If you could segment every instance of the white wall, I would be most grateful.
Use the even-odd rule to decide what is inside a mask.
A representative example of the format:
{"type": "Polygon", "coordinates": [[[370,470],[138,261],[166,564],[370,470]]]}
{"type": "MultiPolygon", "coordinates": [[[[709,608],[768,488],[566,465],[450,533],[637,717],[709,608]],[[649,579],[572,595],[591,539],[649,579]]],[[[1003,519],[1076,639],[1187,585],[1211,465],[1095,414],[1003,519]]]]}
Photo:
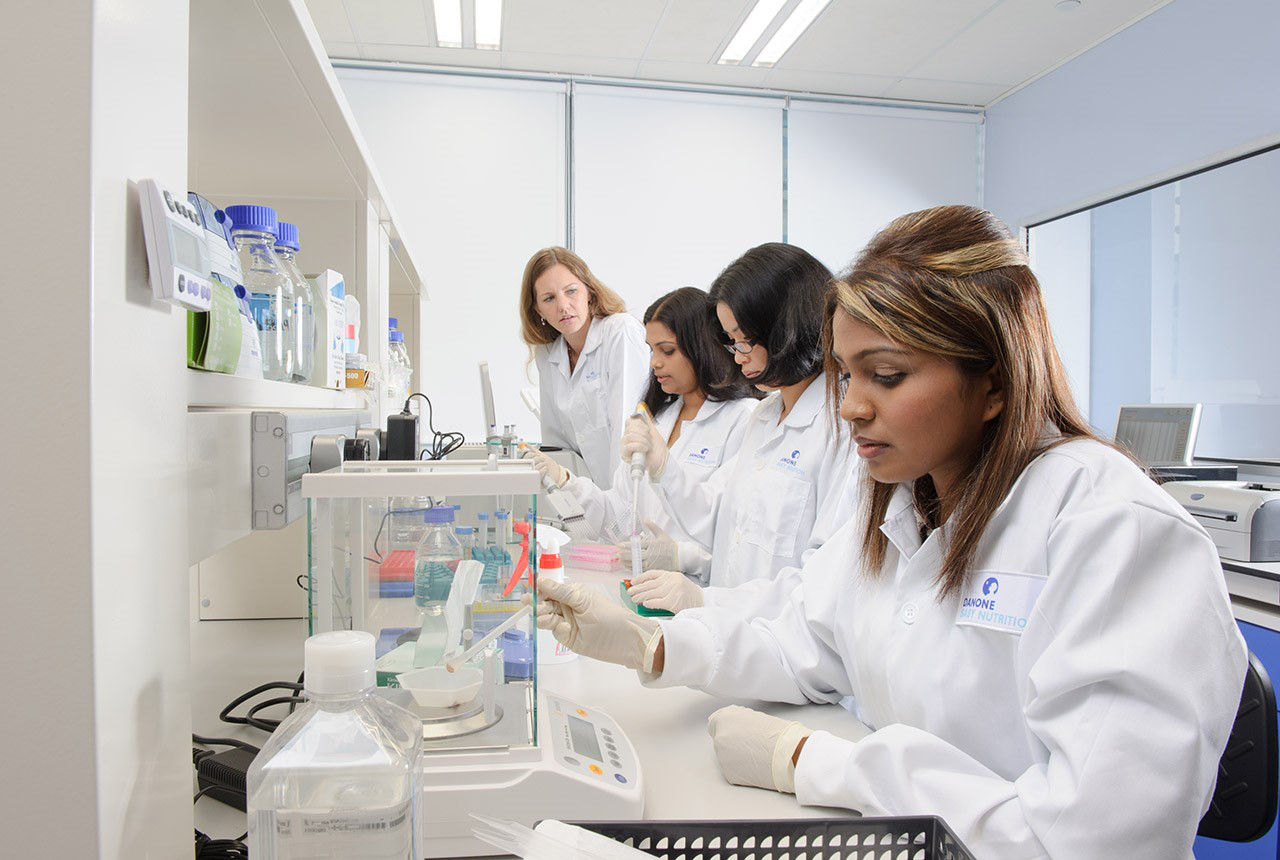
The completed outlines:
{"type": "Polygon", "coordinates": [[[529,352],[521,339],[517,304],[521,272],[535,249],[565,242],[564,85],[397,73],[339,70],[339,79],[382,179],[395,194],[399,227],[425,255],[421,262],[429,296],[419,323],[414,386],[432,398],[436,430],[462,430],[470,442],[484,442],[477,367],[482,359],[490,363],[499,423],[515,423],[521,434],[536,439],[538,424],[519,399],[519,388],[533,386],[534,367],[525,368],[529,352]]]}
{"type": "Polygon", "coordinates": [[[1083,206],[1280,139],[1280,53],[1276,49],[1276,33],[1280,31],[1280,4],[1270,0],[1176,0],[987,111],[985,205],[1016,228],[1083,206]]]}
{"type": "MultiPolygon", "coordinates": [[[[1072,393],[1079,408],[1088,418],[1090,405],[1091,341],[1091,213],[1087,211],[1037,227],[1029,233],[1030,264],[1041,285],[1058,350],[1071,383],[1072,393]]],[[[1115,428],[1108,426],[1103,428],[1108,435],[1115,428]]]]}
{"type": "Polygon", "coordinates": [[[879,108],[798,101],[788,111],[788,241],[808,250],[836,273],[847,267],[874,234],[899,215],[946,203],[979,204],[977,165],[980,117],[975,114],[879,108]]]}
{"type": "Polygon", "coordinates": [[[721,270],[752,246],[783,239],[782,100],[619,87],[577,85],[574,94],[574,177],[575,247],[598,277],[621,295],[636,318],[659,297],[684,285],[707,289],[721,270]]]}
{"type": "Polygon", "coordinates": [[[7,437],[29,439],[32,455],[7,458],[0,504],[7,612],[0,652],[0,679],[14,703],[0,718],[5,773],[15,779],[0,808],[11,852],[24,857],[190,857],[192,833],[185,506],[186,484],[184,313],[150,300],[136,191],[130,182],[150,175],[179,190],[186,184],[187,4],[155,0],[9,4],[0,49],[5,129],[0,175],[6,204],[0,214],[8,281],[5,313],[19,322],[7,334],[7,348],[38,363],[39,378],[6,373],[3,394],[10,408],[7,437]],[[57,210],[57,243],[52,243],[46,216],[57,210]]]}

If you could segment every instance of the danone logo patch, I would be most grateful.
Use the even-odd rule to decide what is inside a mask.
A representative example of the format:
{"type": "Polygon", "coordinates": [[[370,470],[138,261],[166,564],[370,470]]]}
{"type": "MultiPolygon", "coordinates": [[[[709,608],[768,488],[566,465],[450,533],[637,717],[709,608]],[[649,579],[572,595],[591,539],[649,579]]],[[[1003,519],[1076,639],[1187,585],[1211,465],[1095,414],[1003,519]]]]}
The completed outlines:
{"type": "Polygon", "coordinates": [[[804,470],[798,466],[798,461],[801,451],[797,449],[791,452],[789,456],[780,457],[775,465],[779,470],[800,476],[804,476],[804,470]]]}
{"type": "Polygon", "coordinates": [[[690,450],[686,456],[686,462],[698,465],[713,466],[718,465],[720,458],[720,447],[698,447],[690,450]]]}
{"type": "Polygon", "coordinates": [[[1028,624],[1034,606],[1048,577],[1023,573],[979,572],[974,576],[973,581],[963,594],[955,623],[982,627],[1020,634],[1028,624]]]}

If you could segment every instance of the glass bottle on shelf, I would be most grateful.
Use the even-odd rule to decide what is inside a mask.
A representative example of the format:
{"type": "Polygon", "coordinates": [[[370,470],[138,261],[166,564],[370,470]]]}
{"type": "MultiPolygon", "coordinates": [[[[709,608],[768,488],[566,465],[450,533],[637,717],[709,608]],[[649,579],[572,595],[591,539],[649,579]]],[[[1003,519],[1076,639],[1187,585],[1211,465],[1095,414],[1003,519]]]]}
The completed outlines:
{"type": "Polygon", "coordinates": [[[225,218],[230,219],[232,239],[239,255],[245,287],[249,294],[252,313],[259,331],[264,379],[290,381],[293,377],[295,357],[293,338],[293,319],[295,311],[295,292],[291,281],[284,271],[274,251],[278,219],[276,211],[270,207],[251,205],[233,205],[224,210],[225,218]]]}
{"type": "Polygon", "coordinates": [[[293,341],[295,359],[292,371],[292,378],[294,382],[308,383],[313,376],[317,334],[315,324],[316,318],[312,286],[303,275],[296,262],[296,255],[300,250],[300,235],[297,225],[279,221],[276,232],[277,240],[273,248],[284,272],[290,280],[294,290],[293,341]]]}

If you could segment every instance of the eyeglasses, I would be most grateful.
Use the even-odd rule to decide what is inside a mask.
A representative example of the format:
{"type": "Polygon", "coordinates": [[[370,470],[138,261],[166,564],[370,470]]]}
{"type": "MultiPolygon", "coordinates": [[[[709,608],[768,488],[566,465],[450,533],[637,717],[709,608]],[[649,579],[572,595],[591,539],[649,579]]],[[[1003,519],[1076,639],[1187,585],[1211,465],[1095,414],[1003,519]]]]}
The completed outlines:
{"type": "Polygon", "coordinates": [[[746,355],[751,352],[755,345],[754,343],[745,340],[721,345],[732,355],[735,354],[746,355]]]}

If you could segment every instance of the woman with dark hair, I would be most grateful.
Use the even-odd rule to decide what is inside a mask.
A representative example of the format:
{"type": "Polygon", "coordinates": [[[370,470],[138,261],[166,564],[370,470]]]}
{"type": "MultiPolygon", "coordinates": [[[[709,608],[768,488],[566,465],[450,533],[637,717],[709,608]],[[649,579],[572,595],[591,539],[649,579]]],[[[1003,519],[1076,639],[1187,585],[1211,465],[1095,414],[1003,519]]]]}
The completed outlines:
{"type": "MultiPolygon", "coordinates": [[[[708,294],[687,286],[660,297],[645,312],[644,321],[652,371],[643,401],[650,411],[672,459],[683,463],[705,481],[738,449],[747,418],[755,404],[754,393],[721,346],[708,294]]],[[[626,541],[632,520],[632,498],[628,464],[618,464],[610,489],[603,489],[586,477],[573,476],[547,455],[534,451],[535,465],[551,480],[577,497],[590,524],[608,541],[626,541]]],[[[710,547],[693,540],[667,512],[647,481],[638,504],[640,521],[660,537],[648,547],[651,553],[660,554],[655,565],[683,573],[693,583],[705,584],[710,568],[710,547]]]]}
{"type": "Polygon", "coordinates": [[[866,465],[863,513],[818,550],[775,611],[759,618],[707,607],[660,622],[638,616],[579,587],[539,581],[539,623],[576,652],[638,668],[656,685],[684,684],[740,699],[833,702],[847,696],[870,733],[855,742],[739,706],[715,711],[708,725],[722,773],[729,782],[795,793],[802,804],[847,807],[869,815],[940,815],[979,858],[1190,858],[1198,823],[1208,807],[1239,700],[1247,660],[1212,539],[1126,455],[1095,435],[1075,406],[1052,336],[1041,292],[1021,245],[994,215],[972,207],[946,206],[901,217],[877,235],[831,294],[824,318],[829,390],[845,389],[839,407],[866,465]]]}
{"type": "Polygon", "coordinates": [[[846,491],[853,450],[837,438],[827,395],[818,379],[822,370],[821,331],[823,301],[832,279],[830,271],[805,250],[787,244],[770,243],[750,249],[718,275],[709,293],[726,340],[720,345],[733,356],[743,379],[769,395],[755,408],[736,458],[708,481],[685,463],[671,461],[653,422],[639,418],[628,421],[621,447],[623,460],[643,451],[647,469],[674,520],[696,541],[712,547],[709,589],[698,589],[677,573],[661,568],[659,552],[646,552],[646,573],[633,583],[630,596],[647,607],[676,611],[705,604],[740,605],[764,595],[784,569],[794,570],[853,512],[846,491]]]}
{"type": "Polygon", "coordinates": [[[602,487],[608,488],[618,456],[618,440],[624,420],[633,411],[646,379],[643,367],[646,355],[643,326],[627,312],[622,298],[595,277],[582,258],[563,247],[547,247],[536,252],[526,264],[519,292],[523,339],[530,346],[539,374],[542,444],[568,449],[579,454],[590,476],[602,487]]]}

